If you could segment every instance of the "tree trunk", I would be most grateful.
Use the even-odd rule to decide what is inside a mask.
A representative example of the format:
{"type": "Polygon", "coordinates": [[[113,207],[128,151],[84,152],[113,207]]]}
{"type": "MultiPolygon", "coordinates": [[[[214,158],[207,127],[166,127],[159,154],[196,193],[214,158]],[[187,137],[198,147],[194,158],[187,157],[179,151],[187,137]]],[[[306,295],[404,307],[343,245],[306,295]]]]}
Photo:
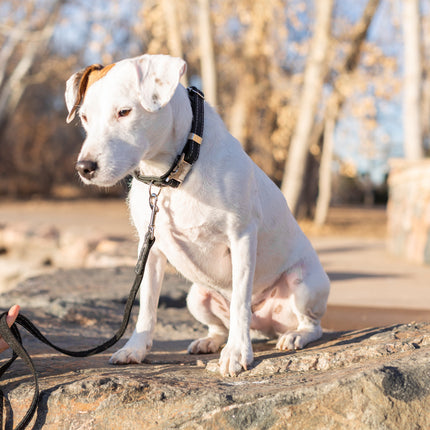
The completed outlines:
{"type": "Polygon", "coordinates": [[[404,77],[403,100],[404,149],[406,158],[412,160],[416,160],[423,157],[422,131],[421,112],[421,98],[422,68],[420,38],[421,34],[420,27],[419,0],[403,0],[403,24],[404,46],[404,77]]]}
{"type": "Polygon", "coordinates": [[[422,122],[423,142],[427,141],[428,145],[426,146],[428,147],[430,143],[430,64],[428,64],[426,70],[425,75],[427,78],[423,81],[422,102],[422,111],[421,109],[422,117],[421,115],[422,122]]]}
{"type": "Polygon", "coordinates": [[[335,115],[330,115],[325,122],[323,145],[319,173],[319,178],[318,195],[315,214],[315,223],[317,226],[321,226],[325,224],[327,217],[331,199],[331,180],[332,174],[331,167],[333,159],[335,119],[335,115]]]}
{"type": "Polygon", "coordinates": [[[246,123],[248,111],[248,99],[249,89],[246,85],[239,81],[235,96],[234,101],[231,108],[230,117],[230,123],[229,130],[232,135],[240,142],[242,146],[245,146],[246,127],[246,123]]]}
{"type": "Polygon", "coordinates": [[[200,47],[201,69],[203,88],[206,100],[214,106],[217,106],[217,92],[216,73],[214,49],[212,35],[212,28],[210,14],[210,7],[209,0],[199,0],[199,27],[200,47]]]}
{"type": "Polygon", "coordinates": [[[245,59],[243,59],[244,64],[239,64],[236,70],[242,77],[238,80],[235,93],[234,98],[229,115],[229,131],[241,144],[246,151],[250,148],[246,148],[246,138],[247,140],[249,130],[248,123],[250,115],[250,110],[252,105],[250,102],[256,89],[255,85],[255,76],[247,70],[247,65],[245,59]]]}
{"type": "MultiPolygon", "coordinates": [[[[180,25],[178,21],[177,0],[163,0],[162,3],[165,18],[166,22],[167,32],[167,42],[170,55],[176,56],[177,57],[184,58],[182,46],[182,41],[180,29],[180,25]]],[[[188,86],[186,75],[183,75],[181,79],[181,83],[185,86],[188,86]]]]}
{"type": "Polygon", "coordinates": [[[282,186],[282,191],[286,198],[292,212],[296,214],[305,176],[306,163],[310,142],[310,138],[318,105],[321,99],[322,88],[325,75],[327,58],[330,36],[332,9],[333,11],[333,0],[321,0],[315,3],[316,11],[315,29],[312,41],[308,60],[305,71],[302,95],[300,103],[297,124],[291,143],[288,154],[282,186]]]}

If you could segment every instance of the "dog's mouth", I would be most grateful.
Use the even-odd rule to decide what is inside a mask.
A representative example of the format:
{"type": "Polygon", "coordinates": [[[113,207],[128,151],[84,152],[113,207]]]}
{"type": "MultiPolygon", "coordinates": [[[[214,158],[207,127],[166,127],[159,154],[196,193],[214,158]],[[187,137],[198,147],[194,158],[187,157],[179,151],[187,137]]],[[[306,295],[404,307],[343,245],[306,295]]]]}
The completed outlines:
{"type": "Polygon", "coordinates": [[[103,169],[97,161],[87,160],[80,160],[76,163],[75,167],[82,181],[88,185],[94,185],[104,187],[110,187],[115,185],[126,177],[134,172],[138,165],[131,165],[125,169],[103,169]]]}

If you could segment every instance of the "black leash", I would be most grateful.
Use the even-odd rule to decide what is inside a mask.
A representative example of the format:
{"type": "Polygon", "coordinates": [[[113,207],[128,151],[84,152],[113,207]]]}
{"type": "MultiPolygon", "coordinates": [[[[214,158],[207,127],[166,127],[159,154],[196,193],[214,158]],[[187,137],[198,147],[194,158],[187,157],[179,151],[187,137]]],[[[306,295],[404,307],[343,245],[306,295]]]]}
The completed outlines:
{"type": "MultiPolygon", "coordinates": [[[[155,241],[154,232],[155,217],[158,210],[157,203],[158,197],[161,190],[157,193],[152,193],[151,186],[161,187],[169,186],[176,188],[184,181],[193,164],[198,158],[203,135],[204,121],[204,94],[195,87],[189,87],[188,92],[193,114],[192,126],[187,141],[182,152],[167,173],[159,177],[142,176],[139,172],[135,172],[134,177],[138,180],[149,184],[149,203],[152,211],[150,221],[143,245],[140,251],[135,270],[135,279],[125,306],[123,319],[120,327],[113,337],[102,344],[90,349],[79,351],[71,351],[60,347],[50,342],[30,320],[22,314],[18,315],[14,324],[9,328],[7,321],[7,312],[0,314],[0,335],[8,344],[13,352],[12,356],[5,364],[0,367],[0,379],[14,361],[19,357],[25,362],[30,369],[34,379],[34,395],[30,406],[25,415],[14,430],[25,429],[32,419],[37,409],[39,397],[39,387],[37,371],[31,358],[22,343],[22,339],[17,326],[21,326],[35,337],[52,348],[66,355],[76,357],[86,357],[100,353],[112,346],[120,340],[126,330],[129,322],[133,304],[143,278],[145,268],[149,253],[155,241]]],[[[3,428],[3,402],[4,394],[0,388],[0,430],[3,428]]]]}
{"type": "MultiPolygon", "coordinates": [[[[31,334],[42,342],[48,345],[54,349],[66,355],[76,357],[86,357],[100,353],[112,346],[122,337],[128,325],[133,304],[143,278],[147,259],[151,248],[156,239],[148,232],[146,235],[144,244],[140,252],[139,258],[135,270],[136,274],[133,285],[126,303],[122,322],[120,327],[113,337],[102,344],[90,349],[79,351],[72,351],[59,347],[48,340],[32,322],[28,318],[21,314],[19,314],[14,324],[9,328],[6,318],[8,312],[4,312],[0,317],[0,334],[9,345],[13,352],[11,359],[7,361],[4,365],[0,367],[0,379],[18,356],[25,362],[32,372],[34,383],[34,394],[31,404],[24,417],[17,426],[16,430],[23,429],[27,426],[33,417],[36,411],[39,398],[39,389],[38,376],[32,360],[23,345],[21,337],[17,325],[21,326],[31,334]]],[[[3,429],[3,394],[0,389],[0,429],[3,429]]]]}

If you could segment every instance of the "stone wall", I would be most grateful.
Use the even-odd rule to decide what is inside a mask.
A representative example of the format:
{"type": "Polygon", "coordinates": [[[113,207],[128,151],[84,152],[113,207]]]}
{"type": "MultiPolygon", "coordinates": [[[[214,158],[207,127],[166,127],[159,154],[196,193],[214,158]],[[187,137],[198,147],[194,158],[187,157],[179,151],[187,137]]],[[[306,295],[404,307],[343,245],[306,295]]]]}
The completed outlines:
{"type": "Polygon", "coordinates": [[[412,262],[430,264],[430,159],[415,161],[409,161],[401,159],[392,159],[390,163],[389,188],[389,200],[387,208],[388,221],[387,238],[388,249],[392,254],[404,257],[412,262]]]}

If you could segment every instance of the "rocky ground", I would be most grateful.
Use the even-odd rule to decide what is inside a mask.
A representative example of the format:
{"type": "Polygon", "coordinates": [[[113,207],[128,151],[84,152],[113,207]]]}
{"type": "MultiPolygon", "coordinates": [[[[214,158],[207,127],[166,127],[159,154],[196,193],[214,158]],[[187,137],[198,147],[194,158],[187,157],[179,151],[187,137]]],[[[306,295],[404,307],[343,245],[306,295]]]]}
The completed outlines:
{"type": "MultiPolygon", "coordinates": [[[[388,285],[403,284],[410,297],[413,288],[425,289],[428,270],[413,266],[406,276],[388,275],[388,261],[382,260],[378,263],[385,277],[372,272],[371,262],[376,254],[359,254],[360,247],[354,250],[355,257],[368,262],[358,276],[335,265],[348,247],[338,245],[337,254],[326,253],[324,236],[334,234],[330,226],[316,238],[322,259],[334,279],[334,299],[325,322],[326,331],[323,338],[302,351],[282,353],[274,349],[275,341],[255,340],[255,363],[251,369],[235,378],[221,378],[217,372],[217,354],[192,356],[185,354],[188,343],[205,332],[203,327],[192,319],[185,306],[187,282],[170,270],[163,286],[153,350],[142,365],[110,366],[107,359],[117,347],[92,358],[72,358],[63,356],[25,335],[24,340],[40,374],[42,396],[33,428],[61,429],[162,428],[266,429],[273,428],[312,429],[409,429],[430,428],[430,334],[429,313],[426,306],[386,311],[345,306],[341,296],[345,290],[351,295],[355,291],[344,279],[358,283],[360,290],[384,289],[383,278],[388,278],[388,285]],[[412,286],[409,281],[416,272],[420,274],[412,286]]],[[[133,276],[135,237],[129,226],[110,215],[117,203],[105,202],[102,224],[99,213],[90,204],[55,206],[58,214],[46,222],[46,210],[34,205],[30,222],[17,207],[0,207],[0,256],[1,271],[0,308],[4,309],[17,302],[53,342],[70,349],[85,349],[100,343],[111,336],[119,326],[123,308],[133,276]]],[[[8,428],[13,420],[16,425],[31,401],[33,385],[28,370],[19,359],[0,384],[5,394],[5,413],[8,428]]],[[[369,233],[371,222],[367,222],[359,229],[361,237],[369,233]]],[[[381,223],[380,214],[375,216],[373,235],[381,223]]],[[[345,232],[352,228],[344,219],[339,218],[345,232]]],[[[399,272],[405,268],[399,263],[399,272]]]]}
{"type": "MultiPolygon", "coordinates": [[[[204,333],[201,326],[191,319],[184,305],[185,286],[178,292],[176,276],[167,277],[159,311],[156,340],[153,350],[142,365],[112,366],[107,363],[111,351],[89,358],[72,358],[63,356],[27,336],[23,339],[34,360],[41,379],[42,396],[33,428],[60,429],[135,429],[139,428],[252,429],[284,428],[299,429],[414,429],[430,427],[430,366],[430,323],[415,323],[343,332],[326,332],[323,338],[302,351],[282,353],[274,349],[274,341],[258,341],[254,342],[255,360],[253,367],[236,378],[221,378],[217,372],[217,354],[192,356],[186,354],[186,347],[191,340],[204,333]]],[[[20,299],[27,313],[55,343],[71,349],[86,349],[110,337],[119,325],[124,301],[127,294],[131,276],[127,267],[112,269],[69,270],[28,280],[15,289],[0,296],[6,307],[20,299]],[[22,302],[23,291],[31,291],[31,297],[22,302]]],[[[16,423],[30,403],[33,388],[28,369],[19,360],[7,374],[1,385],[6,397],[6,417],[16,423]]]]}

